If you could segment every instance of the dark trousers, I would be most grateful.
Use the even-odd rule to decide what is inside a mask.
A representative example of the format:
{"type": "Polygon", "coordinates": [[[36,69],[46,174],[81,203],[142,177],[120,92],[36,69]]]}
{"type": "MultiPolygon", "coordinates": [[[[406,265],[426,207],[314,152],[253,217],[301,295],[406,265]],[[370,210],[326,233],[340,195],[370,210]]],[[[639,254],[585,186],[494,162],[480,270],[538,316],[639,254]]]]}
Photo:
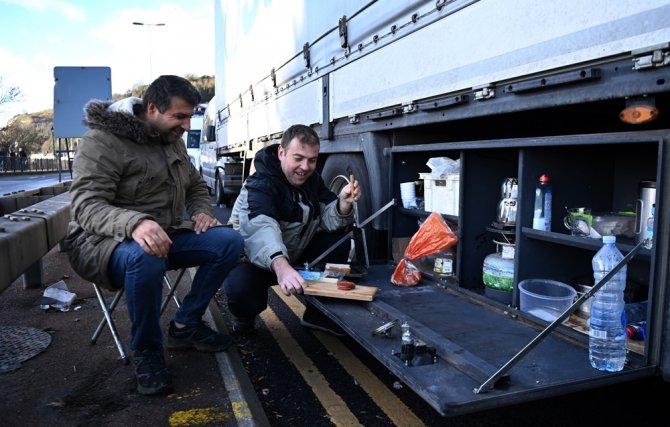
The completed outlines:
{"type": "MultiPolygon", "coordinates": [[[[268,288],[277,284],[277,279],[274,272],[259,267],[251,263],[242,261],[229,273],[223,284],[229,310],[235,317],[249,319],[257,315],[267,308],[268,294],[268,288]]],[[[297,269],[301,269],[304,263],[312,261],[344,236],[347,232],[323,232],[317,233],[303,252],[299,259],[290,263],[297,269]]],[[[340,263],[346,263],[349,255],[351,245],[350,239],[346,239],[343,243],[325,257],[323,262],[340,263]]]]}

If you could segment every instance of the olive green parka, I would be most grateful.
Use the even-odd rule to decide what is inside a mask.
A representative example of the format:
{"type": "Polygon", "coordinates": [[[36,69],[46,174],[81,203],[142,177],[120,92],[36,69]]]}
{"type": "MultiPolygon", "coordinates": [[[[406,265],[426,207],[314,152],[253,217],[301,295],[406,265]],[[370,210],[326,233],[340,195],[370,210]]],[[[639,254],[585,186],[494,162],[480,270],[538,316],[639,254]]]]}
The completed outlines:
{"type": "Polygon", "coordinates": [[[131,239],[132,232],[139,222],[148,218],[157,222],[168,234],[179,229],[194,229],[190,217],[199,213],[213,214],[208,188],[189,159],[185,146],[180,139],[177,143],[166,142],[159,135],[154,134],[143,119],[141,105],[124,104],[135,111],[110,108],[111,102],[91,101],[86,105],[84,122],[89,130],[78,145],[73,164],[73,179],[69,191],[71,202],[71,220],[63,246],[69,257],[73,269],[82,277],[108,289],[120,287],[111,283],[108,276],[108,264],[114,248],[125,239],[131,239]]]}

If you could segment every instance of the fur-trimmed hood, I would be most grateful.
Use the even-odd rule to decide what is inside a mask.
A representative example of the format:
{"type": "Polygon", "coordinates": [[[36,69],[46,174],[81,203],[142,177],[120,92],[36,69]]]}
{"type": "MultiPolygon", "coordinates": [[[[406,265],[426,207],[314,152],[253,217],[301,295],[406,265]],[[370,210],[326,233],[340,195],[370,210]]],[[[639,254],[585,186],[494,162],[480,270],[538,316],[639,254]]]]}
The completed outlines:
{"type": "Polygon", "coordinates": [[[137,102],[130,98],[130,103],[125,100],[114,103],[108,101],[92,100],[87,103],[84,109],[85,114],[83,122],[88,128],[108,132],[124,138],[128,138],[139,143],[145,143],[151,135],[151,131],[146,121],[141,118],[143,114],[143,107],[141,102],[137,102]],[[126,109],[114,108],[109,107],[125,101],[130,108],[126,109]]]}

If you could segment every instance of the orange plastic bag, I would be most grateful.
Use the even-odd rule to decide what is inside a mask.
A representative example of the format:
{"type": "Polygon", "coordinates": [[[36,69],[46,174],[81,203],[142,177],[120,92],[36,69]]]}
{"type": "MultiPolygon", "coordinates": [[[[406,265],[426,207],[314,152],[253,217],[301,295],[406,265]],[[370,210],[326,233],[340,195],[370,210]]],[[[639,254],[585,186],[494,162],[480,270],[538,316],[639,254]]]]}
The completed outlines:
{"type": "Polygon", "coordinates": [[[391,280],[394,285],[399,286],[415,286],[421,281],[421,271],[411,262],[422,257],[436,253],[457,243],[459,239],[444,220],[440,214],[436,212],[432,212],[411,239],[404,253],[403,259],[401,259],[393,273],[391,280]]]}

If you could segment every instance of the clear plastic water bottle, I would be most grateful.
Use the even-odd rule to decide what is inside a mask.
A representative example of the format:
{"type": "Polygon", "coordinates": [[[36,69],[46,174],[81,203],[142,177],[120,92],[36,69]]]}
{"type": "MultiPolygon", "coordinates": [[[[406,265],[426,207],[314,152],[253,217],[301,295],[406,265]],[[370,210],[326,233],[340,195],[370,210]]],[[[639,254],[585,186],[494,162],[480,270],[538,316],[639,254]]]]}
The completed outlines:
{"type": "Polygon", "coordinates": [[[651,249],[653,245],[654,224],[655,208],[655,203],[651,209],[651,216],[647,220],[646,229],[646,233],[643,245],[646,249],[651,249]]]}
{"type": "Polygon", "coordinates": [[[411,334],[409,322],[405,321],[401,325],[402,336],[401,338],[402,342],[400,356],[401,360],[408,366],[410,365],[414,356],[414,339],[411,334]]]}
{"type": "Polygon", "coordinates": [[[546,231],[551,231],[551,221],[552,199],[552,190],[549,176],[543,173],[539,178],[535,193],[533,227],[535,229],[546,231]]]}
{"type": "MultiPolygon", "coordinates": [[[[626,284],[627,267],[624,266],[606,283],[595,294],[591,307],[589,326],[589,359],[592,366],[601,371],[617,372],[623,369],[626,358],[626,326],[624,292],[626,284]]],[[[592,265],[596,284],[612,270],[624,257],[615,245],[616,236],[607,235],[602,237],[603,245],[593,258],[592,265]]]]}

